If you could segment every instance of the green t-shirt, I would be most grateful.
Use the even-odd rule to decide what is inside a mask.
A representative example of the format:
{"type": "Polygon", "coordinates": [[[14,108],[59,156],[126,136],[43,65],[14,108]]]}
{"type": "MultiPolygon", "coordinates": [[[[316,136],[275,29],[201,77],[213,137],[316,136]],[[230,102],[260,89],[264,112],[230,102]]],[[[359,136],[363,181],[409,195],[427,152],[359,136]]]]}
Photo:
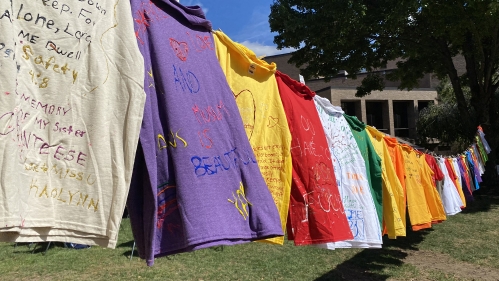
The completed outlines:
{"type": "Polygon", "coordinates": [[[370,188],[380,223],[382,225],[383,216],[382,205],[382,175],[381,160],[375,151],[373,146],[365,130],[366,125],[359,120],[354,116],[344,115],[351,129],[353,135],[364,159],[370,188]]]}

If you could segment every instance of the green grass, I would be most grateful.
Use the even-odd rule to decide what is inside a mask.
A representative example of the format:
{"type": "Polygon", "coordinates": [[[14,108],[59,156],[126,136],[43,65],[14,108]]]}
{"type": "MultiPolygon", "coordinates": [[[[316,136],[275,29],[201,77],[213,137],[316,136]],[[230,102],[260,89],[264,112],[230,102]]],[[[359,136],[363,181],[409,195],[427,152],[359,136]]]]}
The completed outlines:
{"type": "Polygon", "coordinates": [[[156,259],[154,267],[149,267],[135,255],[131,261],[129,260],[133,239],[129,222],[126,218],[122,224],[117,248],[113,250],[96,247],[82,250],[65,249],[59,242],[52,246],[44,256],[45,244],[40,244],[34,254],[25,243],[14,248],[14,243],[0,243],[0,280],[111,280],[136,279],[151,280],[350,280],[473,280],[494,280],[499,272],[499,198],[483,197],[461,214],[449,217],[447,221],[428,230],[413,232],[409,231],[407,237],[394,240],[384,240],[384,248],[379,250],[341,249],[333,251],[311,247],[295,247],[289,240],[282,246],[259,243],[252,243],[222,248],[213,248],[156,259]]]}

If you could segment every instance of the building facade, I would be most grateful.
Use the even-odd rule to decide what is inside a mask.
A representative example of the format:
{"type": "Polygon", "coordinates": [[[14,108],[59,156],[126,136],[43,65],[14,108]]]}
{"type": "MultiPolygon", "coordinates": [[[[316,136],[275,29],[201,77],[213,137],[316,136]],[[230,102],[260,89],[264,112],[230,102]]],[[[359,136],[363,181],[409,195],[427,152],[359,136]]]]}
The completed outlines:
{"type": "MultiPolygon", "coordinates": [[[[372,126],[385,133],[394,136],[406,139],[413,140],[417,139],[416,122],[421,110],[431,104],[437,104],[437,95],[436,86],[441,82],[429,74],[425,75],[419,82],[418,86],[410,91],[404,91],[397,89],[400,83],[385,80],[385,89],[382,91],[376,91],[362,98],[355,96],[356,87],[360,86],[362,79],[367,76],[367,73],[362,73],[357,75],[357,79],[350,79],[343,75],[339,75],[326,82],[322,79],[314,79],[305,81],[306,85],[317,94],[330,100],[333,105],[341,106],[346,114],[356,116],[365,123],[372,126]]],[[[278,70],[288,75],[294,79],[299,80],[300,69],[288,62],[292,54],[283,54],[263,58],[268,62],[276,62],[278,70]]],[[[380,74],[384,75],[396,68],[396,61],[388,63],[386,68],[378,70],[380,74]]]]}

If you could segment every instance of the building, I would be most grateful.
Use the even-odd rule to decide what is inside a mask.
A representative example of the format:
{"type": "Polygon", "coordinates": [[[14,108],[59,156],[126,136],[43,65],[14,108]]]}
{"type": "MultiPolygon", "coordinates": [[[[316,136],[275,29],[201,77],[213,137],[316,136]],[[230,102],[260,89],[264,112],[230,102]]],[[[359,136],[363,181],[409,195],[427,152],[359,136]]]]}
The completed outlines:
{"type": "MultiPolygon", "coordinates": [[[[347,79],[345,75],[341,74],[333,78],[328,83],[321,79],[314,79],[305,81],[307,86],[317,94],[330,100],[333,105],[341,106],[346,114],[356,116],[365,123],[372,126],[385,133],[394,136],[406,139],[413,140],[417,139],[416,124],[417,119],[421,110],[429,105],[437,102],[437,97],[436,86],[441,82],[428,73],[421,79],[418,86],[410,91],[404,91],[397,89],[399,83],[385,80],[385,90],[373,92],[371,94],[361,98],[355,96],[356,91],[356,87],[360,86],[362,79],[367,76],[367,73],[362,73],[357,75],[357,79],[347,79]]],[[[294,79],[299,80],[300,70],[295,66],[287,62],[292,54],[283,54],[263,58],[268,62],[276,62],[278,70],[288,75],[294,79]]],[[[379,69],[379,73],[383,75],[396,68],[396,61],[388,63],[385,69],[379,69]]]]}

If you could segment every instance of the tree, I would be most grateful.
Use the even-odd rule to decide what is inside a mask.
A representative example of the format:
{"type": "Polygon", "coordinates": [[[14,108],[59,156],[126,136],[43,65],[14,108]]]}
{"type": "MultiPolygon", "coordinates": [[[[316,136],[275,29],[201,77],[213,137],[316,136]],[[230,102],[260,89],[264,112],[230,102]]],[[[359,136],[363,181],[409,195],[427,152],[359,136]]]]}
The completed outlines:
{"type": "MultiPolygon", "coordinates": [[[[438,104],[432,104],[425,108],[419,113],[419,117],[417,123],[417,129],[421,144],[425,145],[428,139],[437,139],[444,143],[451,144],[456,144],[460,151],[468,146],[473,141],[468,134],[466,129],[461,126],[455,126],[455,124],[459,124],[463,122],[457,106],[455,95],[451,84],[447,78],[444,78],[436,89],[438,93],[438,104]]],[[[463,91],[468,107],[470,107],[471,94],[468,86],[463,91]]],[[[470,108],[471,114],[473,118],[477,118],[474,110],[470,108]]]]}
{"type": "MultiPolygon", "coordinates": [[[[369,72],[384,66],[388,61],[402,59],[397,64],[397,69],[386,75],[386,79],[400,82],[399,88],[410,90],[416,86],[418,79],[423,78],[424,74],[431,73],[440,79],[448,77],[452,87],[461,121],[454,126],[461,126],[468,138],[476,132],[477,125],[482,125],[492,149],[489,172],[495,164],[495,156],[499,143],[499,116],[497,104],[494,100],[494,94],[499,86],[499,0],[412,0],[275,0],[271,6],[271,12],[269,19],[271,30],[278,33],[273,40],[279,48],[292,47],[298,49],[292,55],[290,62],[299,66],[306,65],[302,73],[306,78],[315,77],[323,77],[327,80],[336,75],[339,70],[345,70],[349,73],[348,77],[355,79],[362,68],[369,72]],[[452,60],[459,56],[463,57],[466,65],[466,73],[460,76],[452,60]],[[469,86],[471,96],[468,103],[463,90],[469,86]]],[[[384,88],[384,78],[377,74],[369,74],[358,89],[357,95],[361,96],[384,88]]]]}

